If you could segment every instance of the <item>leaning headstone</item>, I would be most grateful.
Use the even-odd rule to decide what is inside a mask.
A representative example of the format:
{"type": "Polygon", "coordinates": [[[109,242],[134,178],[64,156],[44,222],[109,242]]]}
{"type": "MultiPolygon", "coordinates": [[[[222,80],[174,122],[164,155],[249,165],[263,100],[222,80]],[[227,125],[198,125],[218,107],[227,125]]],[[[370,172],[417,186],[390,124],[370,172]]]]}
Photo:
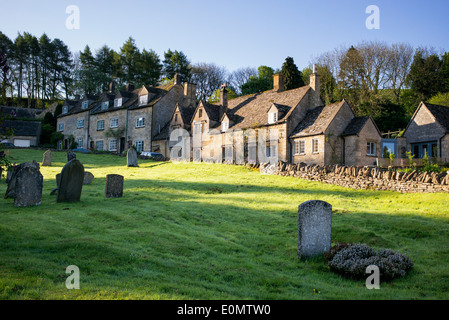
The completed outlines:
{"type": "Polygon", "coordinates": [[[120,175],[112,174],[106,176],[106,180],[105,195],[106,198],[119,198],[123,196],[123,191],[124,177],[120,175]]]}
{"type": "Polygon", "coordinates": [[[81,195],[84,177],[84,168],[79,160],[71,160],[62,169],[60,178],[58,194],[57,198],[57,202],[79,202],[81,198],[81,195]]]}
{"type": "Polygon", "coordinates": [[[48,151],[44,152],[43,157],[42,166],[51,166],[52,162],[53,155],[51,151],[52,150],[46,150],[48,151]]]}
{"type": "Polygon", "coordinates": [[[71,161],[72,160],[76,160],[76,154],[71,150],[70,149],[67,153],[67,162],[71,161]]]}
{"type": "Polygon", "coordinates": [[[13,167],[12,171],[8,171],[8,175],[6,181],[8,185],[7,190],[5,194],[5,199],[10,198],[15,198],[17,175],[22,169],[28,167],[32,167],[38,170],[39,172],[39,164],[35,161],[31,162],[29,162],[20,164],[13,167]]]}
{"type": "Polygon", "coordinates": [[[298,211],[298,259],[303,257],[307,258],[323,254],[329,250],[331,246],[332,216],[332,207],[328,202],[314,200],[305,202],[299,206],[298,211]]]}
{"type": "Polygon", "coordinates": [[[130,167],[138,167],[138,159],[136,150],[133,148],[129,148],[127,154],[127,166],[130,167]]]}
{"type": "Polygon", "coordinates": [[[36,206],[41,204],[43,184],[43,177],[39,170],[39,166],[26,166],[17,172],[15,186],[15,190],[14,207],[21,207],[36,206]]]}
{"type": "Polygon", "coordinates": [[[92,184],[93,180],[94,180],[94,176],[91,172],[87,172],[87,170],[84,174],[83,186],[84,185],[88,185],[92,184]]]}

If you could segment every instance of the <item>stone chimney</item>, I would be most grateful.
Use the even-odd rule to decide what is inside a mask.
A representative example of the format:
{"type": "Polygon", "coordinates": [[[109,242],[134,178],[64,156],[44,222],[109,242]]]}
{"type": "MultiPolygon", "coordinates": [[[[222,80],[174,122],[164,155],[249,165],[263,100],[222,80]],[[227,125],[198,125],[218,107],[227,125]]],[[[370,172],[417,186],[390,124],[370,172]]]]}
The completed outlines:
{"type": "Polygon", "coordinates": [[[181,83],[180,75],[177,73],[174,75],[174,85],[180,85],[181,83]]]}
{"type": "Polygon", "coordinates": [[[316,69],[316,65],[314,63],[313,67],[313,71],[311,75],[310,76],[310,87],[311,87],[313,91],[312,106],[310,107],[315,107],[323,105],[322,104],[320,96],[320,77],[317,73],[316,69]]]}
{"type": "Polygon", "coordinates": [[[273,90],[277,92],[283,92],[284,90],[284,79],[282,74],[278,73],[278,74],[273,75],[273,90]]]}
{"type": "Polygon", "coordinates": [[[223,115],[223,114],[227,112],[228,104],[228,94],[227,85],[226,83],[221,86],[220,95],[220,119],[223,115]]]}
{"type": "Polygon", "coordinates": [[[191,106],[195,108],[196,108],[196,85],[191,83],[186,82],[185,84],[184,82],[184,100],[185,98],[184,106],[191,106]]]}
{"type": "Polygon", "coordinates": [[[114,93],[115,91],[115,85],[114,81],[111,81],[110,86],[109,84],[109,89],[110,93],[114,93]]]}
{"type": "Polygon", "coordinates": [[[131,92],[135,90],[135,86],[132,84],[127,84],[126,87],[126,91],[131,92]]]}

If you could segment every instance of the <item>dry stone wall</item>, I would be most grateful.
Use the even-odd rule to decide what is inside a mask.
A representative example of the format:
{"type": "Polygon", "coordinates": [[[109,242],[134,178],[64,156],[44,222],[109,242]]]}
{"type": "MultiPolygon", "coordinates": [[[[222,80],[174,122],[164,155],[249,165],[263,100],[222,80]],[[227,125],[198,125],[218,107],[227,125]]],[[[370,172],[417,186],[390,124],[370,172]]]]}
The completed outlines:
{"type": "Polygon", "coordinates": [[[447,172],[437,173],[413,171],[411,172],[401,172],[391,168],[387,169],[383,168],[366,166],[367,167],[331,165],[326,166],[299,164],[291,164],[280,161],[279,162],[275,171],[271,164],[260,164],[260,172],[268,174],[275,174],[285,176],[291,176],[303,179],[337,185],[355,189],[378,190],[385,190],[396,191],[404,193],[420,193],[443,192],[449,192],[449,175],[447,172]]]}

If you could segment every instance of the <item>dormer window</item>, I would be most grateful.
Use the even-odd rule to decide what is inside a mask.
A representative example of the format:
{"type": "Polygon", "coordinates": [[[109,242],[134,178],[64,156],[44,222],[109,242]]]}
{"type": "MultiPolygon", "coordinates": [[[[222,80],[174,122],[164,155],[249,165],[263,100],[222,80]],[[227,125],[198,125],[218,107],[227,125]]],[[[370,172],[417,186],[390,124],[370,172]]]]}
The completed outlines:
{"type": "Polygon", "coordinates": [[[139,99],[139,105],[144,105],[148,104],[148,95],[142,95],[144,96],[140,96],[139,99]]]}
{"type": "Polygon", "coordinates": [[[202,115],[202,109],[199,109],[199,115],[198,115],[201,119],[202,115]]]}
{"type": "Polygon", "coordinates": [[[107,101],[106,101],[102,103],[101,108],[102,111],[108,110],[109,106],[109,102],[107,101]]]}
{"type": "Polygon", "coordinates": [[[272,112],[268,114],[268,123],[271,124],[276,123],[278,120],[278,113],[276,112],[272,112]]]}
{"type": "Polygon", "coordinates": [[[223,122],[222,123],[222,132],[224,132],[228,130],[229,128],[229,122],[227,121],[223,122]]]}
{"type": "Polygon", "coordinates": [[[114,107],[121,107],[122,105],[122,98],[117,98],[119,99],[115,99],[114,102],[114,107]]]}
{"type": "Polygon", "coordinates": [[[83,101],[82,104],[82,109],[87,109],[89,104],[88,101],[83,101]]]}
{"type": "Polygon", "coordinates": [[[140,128],[145,127],[145,118],[143,117],[139,118],[137,118],[136,121],[136,128],[140,128]]]}
{"type": "Polygon", "coordinates": [[[68,112],[68,106],[63,106],[62,110],[62,114],[67,114],[68,112]]]}

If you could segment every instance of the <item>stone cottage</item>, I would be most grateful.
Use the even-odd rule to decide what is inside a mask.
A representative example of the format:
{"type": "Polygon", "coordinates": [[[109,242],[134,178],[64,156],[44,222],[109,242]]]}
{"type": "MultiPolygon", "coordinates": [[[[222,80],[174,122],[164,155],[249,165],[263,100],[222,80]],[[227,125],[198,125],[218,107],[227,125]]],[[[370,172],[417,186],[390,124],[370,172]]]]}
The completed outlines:
{"type": "Polygon", "coordinates": [[[426,102],[421,102],[418,107],[402,135],[405,140],[406,149],[410,151],[418,159],[423,158],[426,153],[430,157],[440,158],[441,161],[445,162],[449,161],[449,107],[431,104],[426,102]]]}

